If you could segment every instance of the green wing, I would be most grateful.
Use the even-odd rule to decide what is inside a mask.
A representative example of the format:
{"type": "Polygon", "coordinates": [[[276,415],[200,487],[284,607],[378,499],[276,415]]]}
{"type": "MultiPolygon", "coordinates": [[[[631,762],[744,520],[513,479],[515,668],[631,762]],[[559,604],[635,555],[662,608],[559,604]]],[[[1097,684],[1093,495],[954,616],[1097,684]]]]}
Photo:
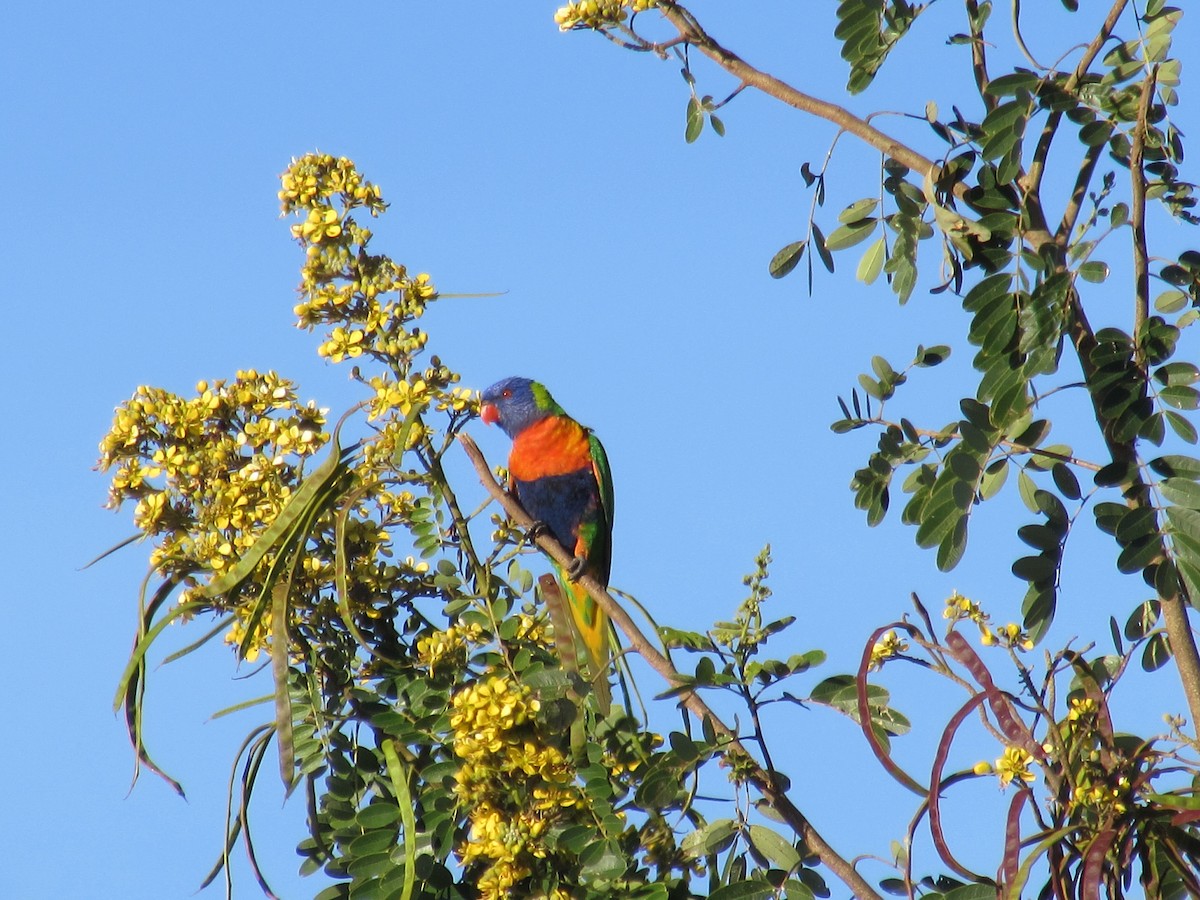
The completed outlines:
{"type": "Polygon", "coordinates": [[[608,459],[600,440],[589,431],[589,445],[593,468],[599,490],[601,520],[597,524],[596,542],[599,546],[592,548],[590,556],[601,572],[603,582],[607,585],[610,572],[614,499],[613,482],[608,459]]]}

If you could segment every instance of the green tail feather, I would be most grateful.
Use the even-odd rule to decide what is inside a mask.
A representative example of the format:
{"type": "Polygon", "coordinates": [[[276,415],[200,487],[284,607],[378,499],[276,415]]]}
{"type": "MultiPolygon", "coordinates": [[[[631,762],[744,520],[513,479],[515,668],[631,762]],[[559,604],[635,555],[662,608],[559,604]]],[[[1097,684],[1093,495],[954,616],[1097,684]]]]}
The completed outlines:
{"type": "Polygon", "coordinates": [[[595,692],[601,713],[606,716],[611,706],[611,689],[609,681],[609,625],[607,616],[582,586],[560,575],[560,583],[569,605],[575,632],[586,651],[587,667],[585,674],[595,692]]]}

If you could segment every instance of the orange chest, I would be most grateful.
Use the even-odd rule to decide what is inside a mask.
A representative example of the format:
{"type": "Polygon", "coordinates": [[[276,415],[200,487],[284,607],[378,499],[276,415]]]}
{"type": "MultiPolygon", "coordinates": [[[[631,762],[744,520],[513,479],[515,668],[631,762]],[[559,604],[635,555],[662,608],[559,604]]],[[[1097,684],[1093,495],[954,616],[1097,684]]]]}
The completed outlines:
{"type": "Polygon", "coordinates": [[[560,475],[576,471],[592,464],[588,436],[584,428],[572,419],[561,417],[552,417],[532,425],[515,438],[509,460],[510,477],[522,481],[529,481],[548,476],[560,475]]]}

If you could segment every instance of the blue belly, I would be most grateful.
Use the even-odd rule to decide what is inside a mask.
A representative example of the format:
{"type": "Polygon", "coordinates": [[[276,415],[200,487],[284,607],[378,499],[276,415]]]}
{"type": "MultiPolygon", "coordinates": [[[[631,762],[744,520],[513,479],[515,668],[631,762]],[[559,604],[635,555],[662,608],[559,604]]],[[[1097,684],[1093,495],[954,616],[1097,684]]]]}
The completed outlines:
{"type": "Polygon", "coordinates": [[[594,473],[590,466],[563,475],[547,476],[531,481],[515,481],[517,497],[531,517],[546,524],[553,535],[570,553],[574,553],[581,523],[595,520],[598,514],[599,492],[594,473]]]}

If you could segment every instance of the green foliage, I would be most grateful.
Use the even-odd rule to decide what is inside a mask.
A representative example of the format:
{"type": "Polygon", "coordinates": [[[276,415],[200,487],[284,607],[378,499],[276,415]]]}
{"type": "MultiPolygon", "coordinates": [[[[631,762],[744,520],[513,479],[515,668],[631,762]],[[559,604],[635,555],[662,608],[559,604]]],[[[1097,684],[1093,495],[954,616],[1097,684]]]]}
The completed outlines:
{"type": "MultiPolygon", "coordinates": [[[[968,31],[948,41],[974,82],[979,102],[945,115],[929,100],[920,114],[938,151],[926,157],[843,110],[830,111],[722,48],[683,5],[642,0],[589,0],[558,11],[561,29],[598,31],[620,46],[678,60],[688,89],[684,141],[726,128],[715,113],[752,85],[873,144],[884,158],[832,221],[824,204],[838,172],[832,147],[821,169],[800,168],[812,196],[806,229],[769,260],[769,275],[783,279],[805,262],[811,293],[816,259],[831,274],[839,254],[854,253],[856,279],[871,285],[884,276],[900,304],[910,302],[933,253],[941,273],[928,292],[956,298],[972,359],[949,376],[961,382],[958,404],[929,425],[891,411],[952,354],[949,345],[921,346],[902,370],[874,355],[831,426],[838,434],[869,430],[876,444],[849,484],[869,526],[886,518],[897,480],[906,499],[899,517],[945,572],[971,552],[970,525],[985,505],[1024,509],[1015,535],[1028,549],[998,568],[1023,582],[1022,621],[997,625],[979,604],[955,592],[946,602],[942,635],[924,605],[870,634],[856,670],[810,682],[826,651],[775,652],[798,633],[794,614],[771,615],[770,547],[760,553],[732,616],[702,631],[656,625],[662,655],[628,623],[620,627],[661,678],[656,699],[682,708],[680,724],[660,737],[627,701],[605,717],[563,665],[521,559],[530,541],[505,515],[465,514],[442,463],[478,402],[437,355],[423,359],[430,337],[415,324],[438,294],[430,279],[370,250],[371,232],[355,219],[384,213],[383,195],[346,160],[312,153],[289,166],[279,195],[304,254],[298,324],[325,331],[317,352],[334,363],[350,360],[365,398],[328,431],[325,412],[273,372],[199,384],[194,398],[143,386],[120,410],[101,448],[114,506],[134,502],[137,527],[155,542],[134,648],[117,690],[139,763],[164,776],[147,751],[142,717],[148,655],[167,626],[204,616],[218,623],[172,660],[223,634],[239,662],[270,652],[273,713],[250,731],[234,760],[229,816],[213,881],[243,836],[259,883],[269,891],[249,837],[248,800],[273,744],[285,785],[306,795],[311,833],[300,845],[304,872],[324,871],[338,883],[321,896],[828,897],[820,864],[863,898],[879,895],[819,834],[773,757],[765,710],[825,707],[853,721],[883,770],[918,798],[918,810],[879,887],[887,893],[927,897],[1122,897],[1134,878],[1149,897],[1200,894],[1194,720],[1200,717],[1200,661],[1187,613],[1200,599],[1200,458],[1194,456],[1200,368],[1180,356],[1183,336],[1200,315],[1200,251],[1151,254],[1145,216],[1154,205],[1194,225],[1194,186],[1180,177],[1184,137],[1170,120],[1182,73],[1171,42],[1182,12],[1158,0],[1124,9],[1097,33],[1070,36],[1054,66],[1032,60],[1018,6],[1003,28],[990,24],[991,2],[963,0],[968,31]],[[1141,579],[1135,598],[1087,598],[1107,624],[1114,652],[1049,648],[1035,665],[1024,654],[1049,643],[1056,612],[1079,599],[1060,589],[1075,533],[1092,526],[1113,538],[1111,566],[1141,579]],[[897,664],[955,684],[966,697],[937,730],[932,765],[909,773],[892,752],[912,727],[881,680],[897,664]],[[965,781],[994,777],[1009,793],[993,872],[969,870],[942,819],[943,799],[965,781]],[[1170,715],[1166,734],[1141,737],[1116,727],[1112,700],[1135,661],[1147,672],[1179,673],[1193,722],[1170,715]],[[725,101],[698,92],[693,49],[738,78],[725,101]],[[997,742],[996,760],[959,763],[961,738],[974,724],[997,742]],[[1132,247],[1128,314],[1091,298],[1112,290],[1126,247],[1132,247]],[[920,875],[910,854],[916,828],[926,827],[941,874],[920,875]],[[1059,391],[1095,422],[1064,416],[1072,443],[1050,443],[1059,391]],[[678,37],[658,42],[643,35],[638,17],[656,5],[678,37]],[[1029,64],[996,71],[992,48],[1007,32],[1029,64]],[[737,710],[737,730],[720,720],[709,702],[737,710]],[[1045,178],[1049,158],[1069,174],[1065,185],[1045,178]],[[1011,670],[1020,695],[1003,690],[996,668],[1011,670]]],[[[840,0],[836,32],[853,94],[865,90],[925,7],[898,0],[840,0]]]]}

